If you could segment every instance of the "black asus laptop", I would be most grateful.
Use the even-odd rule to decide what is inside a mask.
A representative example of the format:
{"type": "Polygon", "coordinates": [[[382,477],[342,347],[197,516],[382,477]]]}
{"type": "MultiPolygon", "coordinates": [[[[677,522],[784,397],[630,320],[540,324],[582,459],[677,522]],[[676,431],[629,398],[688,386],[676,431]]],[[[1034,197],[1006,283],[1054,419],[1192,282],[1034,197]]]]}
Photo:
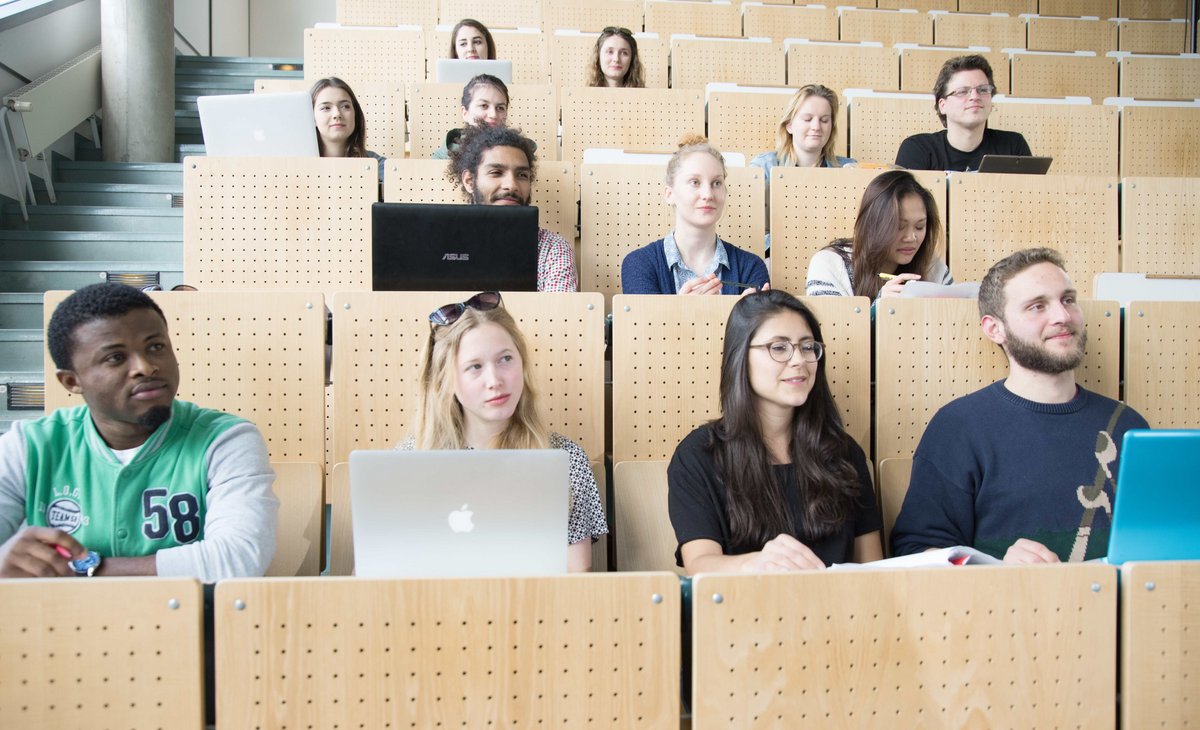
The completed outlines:
{"type": "Polygon", "coordinates": [[[531,206],[495,206],[491,205],[376,203],[372,205],[373,291],[489,290],[506,291],[536,291],[537,273],[538,208],[531,206]]]}

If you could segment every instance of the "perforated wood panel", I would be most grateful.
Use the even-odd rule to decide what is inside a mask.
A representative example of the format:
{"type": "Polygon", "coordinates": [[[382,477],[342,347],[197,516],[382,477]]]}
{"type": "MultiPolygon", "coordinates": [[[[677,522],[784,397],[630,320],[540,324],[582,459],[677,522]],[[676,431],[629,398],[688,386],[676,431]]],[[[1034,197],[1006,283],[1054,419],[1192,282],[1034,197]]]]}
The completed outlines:
{"type": "MultiPolygon", "coordinates": [[[[775,149],[779,125],[792,95],[788,93],[713,91],[708,96],[708,137],[717,148],[724,151],[745,153],[749,159],[761,152],[775,149]]],[[[835,141],[835,154],[846,156],[846,107],[843,102],[839,106],[836,120],[837,134],[835,141]]]]}
{"type": "Polygon", "coordinates": [[[540,28],[541,24],[543,0],[439,0],[439,19],[442,24],[453,24],[464,18],[474,18],[490,28],[540,28]]]}
{"type": "Polygon", "coordinates": [[[1122,176],[1200,176],[1200,147],[1195,141],[1200,138],[1200,107],[1137,107],[1129,106],[1121,111],[1120,147],[1121,171],[1122,176]]]}
{"type": "Polygon", "coordinates": [[[998,16],[960,12],[934,15],[934,36],[936,44],[942,46],[965,46],[982,45],[993,49],[1016,48],[1026,48],[1026,35],[1025,20],[1016,16],[998,16]]]}
{"type": "MultiPolygon", "coordinates": [[[[939,72],[944,63],[951,58],[969,53],[960,49],[931,48],[900,49],[900,91],[931,94],[939,72]]],[[[1008,55],[998,51],[978,53],[987,59],[993,70],[994,82],[1000,92],[1007,94],[1010,90],[1010,64],[1008,55]]]]}
{"type": "Polygon", "coordinates": [[[1043,15],[1056,16],[1094,16],[1105,19],[1117,16],[1117,0],[1039,0],[1039,13],[1043,15]]]}
{"type": "Polygon", "coordinates": [[[889,9],[843,9],[841,14],[840,41],[876,41],[888,46],[898,43],[912,43],[928,45],[933,43],[933,30],[931,16],[924,12],[905,12],[889,9]]]}
{"type": "Polygon", "coordinates": [[[954,12],[959,10],[959,0],[878,0],[877,7],[881,9],[912,9],[924,13],[935,10],[954,12]]]}
{"type": "Polygon", "coordinates": [[[1005,13],[1011,16],[1017,16],[1021,14],[1033,14],[1038,12],[1038,0],[958,0],[958,12],[963,13],[1005,13]]]}
{"type": "Polygon", "coordinates": [[[1122,185],[1122,258],[1121,271],[1163,275],[1200,275],[1200,249],[1195,245],[1200,239],[1200,178],[1162,178],[1125,178],[1122,185]]]}
{"type": "MultiPolygon", "coordinates": [[[[548,44],[545,35],[539,30],[531,32],[508,32],[492,28],[491,33],[496,46],[496,59],[512,61],[513,84],[530,85],[546,84],[550,82],[548,44]]],[[[451,43],[450,31],[431,30],[426,32],[426,63],[427,75],[430,82],[436,81],[436,59],[446,57],[451,43]]],[[[540,21],[534,27],[540,29],[540,21]]]]}
{"type": "MultiPolygon", "coordinates": [[[[771,189],[772,273],[773,285],[795,293],[806,291],[807,271],[812,255],[835,239],[853,237],[855,220],[863,194],[871,180],[883,171],[879,169],[773,168],[771,189]],[[813,215],[811,211],[821,211],[821,215],[813,215]]],[[[914,175],[933,195],[945,228],[946,195],[945,173],[930,171],[913,171],[914,175]]],[[[944,244],[938,254],[944,258],[944,244]]]]}
{"type": "Polygon", "coordinates": [[[405,153],[406,132],[405,127],[405,91],[403,86],[390,86],[379,84],[362,84],[354,89],[363,111],[366,122],[366,148],[387,157],[403,157],[405,153]]]}
{"type": "Polygon", "coordinates": [[[270,581],[223,581],[216,589],[218,716],[231,727],[410,728],[453,727],[667,727],[679,717],[680,597],[677,577],[669,572],[527,578],[392,580],[329,578],[270,581]]]}
{"type": "Polygon", "coordinates": [[[949,216],[951,223],[949,242],[950,264],[956,279],[962,281],[980,281],[991,265],[1010,253],[1023,248],[1050,245],[1062,252],[1081,297],[1090,298],[1095,273],[1118,270],[1118,192],[1116,178],[1100,176],[1087,177],[1062,175],[1030,176],[988,174],[952,175],[949,186],[949,216]]]}
{"type": "Polygon", "coordinates": [[[676,39],[671,41],[672,64],[672,75],[671,84],[673,88],[704,88],[707,82],[732,82],[750,85],[783,85],[785,81],[785,59],[782,45],[775,42],[762,42],[758,40],[676,39]]]}
{"type": "Polygon", "coordinates": [[[855,571],[782,575],[705,575],[693,581],[693,728],[966,727],[1037,727],[1114,728],[1115,714],[1117,577],[1115,568],[1098,564],[1055,567],[979,567],[962,570],[855,571]]]}
{"type": "Polygon", "coordinates": [[[1200,97],[1200,57],[1150,57],[1128,56],[1122,58],[1120,66],[1121,95],[1147,99],[1168,99],[1191,100],[1200,97]]]}
{"type": "MultiPolygon", "coordinates": [[[[322,296],[314,292],[157,292],[150,295],[166,315],[172,345],[180,366],[181,378],[177,398],[242,416],[256,425],[266,441],[272,460],[324,463],[323,403],[325,318],[322,296]]],[[[47,412],[84,403],[81,396],[70,394],[56,383],[54,365],[46,350],[44,364],[47,412]]],[[[52,291],[45,294],[44,310],[47,323],[55,308],[70,292],[52,291]]]]}
{"type": "Polygon", "coordinates": [[[899,54],[896,48],[861,46],[854,44],[821,44],[812,45],[804,44],[792,45],[786,49],[787,75],[789,85],[795,87],[810,83],[820,83],[840,93],[849,88],[884,90],[898,89],[899,54]]]}
{"type": "Polygon", "coordinates": [[[1200,569],[1198,561],[1127,563],[1121,566],[1121,721],[1124,727],[1161,727],[1188,728],[1200,725],[1200,710],[1195,701],[1195,680],[1200,674],[1200,569]]]}
{"type": "Polygon", "coordinates": [[[798,38],[812,40],[835,41],[839,39],[839,21],[836,7],[814,7],[764,4],[760,6],[743,6],[743,35],[747,37],[765,37],[780,42],[787,38],[798,38]]]}
{"type": "Polygon", "coordinates": [[[1125,401],[1144,416],[1153,428],[1196,428],[1200,421],[1200,379],[1195,371],[1200,355],[1200,302],[1135,302],[1129,303],[1125,310],[1125,401]]]}
{"type": "Polygon", "coordinates": [[[0,657],[0,714],[6,727],[55,729],[90,727],[119,727],[137,730],[163,728],[204,728],[202,629],[202,599],[200,583],[190,579],[140,578],[85,580],[71,579],[0,580],[0,657]]]}
{"type": "Polygon", "coordinates": [[[1119,50],[1135,53],[1154,54],[1176,54],[1188,52],[1187,25],[1185,21],[1120,20],[1118,34],[1119,50]]]}
{"type": "Polygon", "coordinates": [[[674,554],[677,543],[668,512],[667,483],[667,461],[629,461],[616,464],[613,475],[615,513],[614,530],[617,570],[625,571],[664,570],[683,575],[684,570],[676,565],[674,554]]]}
{"type": "Polygon", "coordinates": [[[1011,94],[1021,97],[1050,97],[1079,96],[1090,97],[1094,104],[1101,103],[1105,98],[1115,96],[1118,91],[1118,59],[1104,56],[1046,55],[1038,54],[1016,54],[1012,57],[1011,78],[1011,94]]]}
{"type": "Polygon", "coordinates": [[[647,32],[655,32],[668,39],[671,34],[691,34],[705,36],[721,36],[734,37],[741,36],[741,20],[740,7],[737,3],[721,4],[706,2],[692,2],[680,0],[647,0],[645,6],[644,27],[647,32]]]}
{"type": "Polygon", "coordinates": [[[327,76],[338,76],[357,89],[360,85],[372,83],[385,84],[393,88],[403,87],[405,83],[423,81],[425,77],[424,42],[421,31],[377,28],[309,28],[304,31],[304,63],[305,79],[310,83],[327,76]]]}
{"type": "Polygon", "coordinates": [[[1186,0],[1119,0],[1118,4],[1119,8],[1118,13],[1120,17],[1131,19],[1174,19],[1187,17],[1187,5],[1186,0]]]}
{"type": "MultiPolygon", "coordinates": [[[[388,449],[411,434],[422,360],[430,332],[428,313],[448,302],[463,301],[476,292],[373,292],[338,294],[333,301],[335,343],[333,369],[335,414],[334,463],[348,460],[351,449],[388,449]]],[[[604,306],[599,294],[523,292],[505,293],[503,301],[526,337],[541,412],[549,428],[578,442],[593,459],[604,456],[604,306]]]]}
{"type": "MultiPolygon", "coordinates": [[[[587,87],[590,75],[590,66],[596,37],[591,35],[550,35],[551,53],[551,71],[555,86],[564,89],[568,87],[587,87]]],[[[670,50],[668,38],[637,38],[639,56],[643,65],[645,88],[655,88],[664,89],[668,87],[669,57],[670,50]]]]}
{"type": "Polygon", "coordinates": [[[584,149],[588,147],[645,150],[673,149],[677,141],[685,135],[702,133],[704,129],[704,99],[702,91],[689,90],[579,88],[562,88],[560,92],[562,111],[562,159],[580,165],[584,149]],[[604,114],[596,113],[603,108],[604,114]]]}
{"type": "Polygon", "coordinates": [[[883,520],[883,544],[890,557],[890,532],[899,513],[908,489],[912,467],[912,458],[886,458],[881,460],[878,471],[877,488],[883,520]]]}
{"type": "Polygon", "coordinates": [[[1021,131],[1034,154],[1053,157],[1050,175],[1091,175],[1114,176],[1118,169],[1119,131],[1119,115],[1114,107],[1101,105],[1072,105],[1002,102],[995,105],[988,123],[998,128],[1021,131]]]}
{"type": "Polygon", "coordinates": [[[931,94],[908,97],[880,97],[862,96],[852,98],[848,106],[850,130],[850,156],[862,163],[886,165],[894,163],[897,151],[905,138],[913,134],[927,132],[940,126],[931,94]]]}
{"type": "Polygon", "coordinates": [[[557,29],[572,29],[597,33],[609,26],[624,27],[638,33],[643,27],[643,3],[638,0],[552,0],[543,4],[543,29],[549,36],[557,29]]]}
{"type": "MultiPolygon", "coordinates": [[[[736,297],[683,297],[648,295],[619,295],[613,298],[613,463],[670,459],[680,441],[693,429],[719,415],[720,366],[726,317],[736,302],[736,297]]],[[[805,298],[819,320],[826,346],[825,373],[849,434],[870,454],[869,349],[870,308],[866,298],[805,298]]]]}
{"type": "Polygon", "coordinates": [[[322,464],[310,462],[276,462],[272,464],[276,474],[274,491],[280,501],[274,558],[265,573],[269,576],[315,576],[320,573],[325,499],[323,493],[324,474],[322,464]]]}
{"type": "Polygon", "coordinates": [[[419,25],[425,28],[431,28],[437,25],[437,4],[426,0],[336,0],[336,23],[345,26],[380,26],[419,25]]]}
{"type": "Polygon", "coordinates": [[[304,79],[286,78],[267,78],[254,80],[254,89],[255,93],[271,93],[305,91],[309,91],[313,84],[304,79]]]}
{"type": "Polygon", "coordinates": [[[1050,51],[1092,51],[1100,55],[1117,49],[1117,24],[1115,20],[1094,18],[1069,18],[1036,16],[1028,18],[1027,29],[1028,49],[1050,51]]]}
{"type": "MultiPolygon", "coordinates": [[[[875,353],[876,379],[875,407],[877,460],[911,456],[934,413],[945,404],[1008,376],[1008,365],[1002,350],[983,335],[976,302],[968,300],[890,299],[876,307],[875,353]]],[[[1087,351],[1083,362],[1075,372],[1077,382],[1084,387],[1114,399],[1119,395],[1120,311],[1116,302],[1084,301],[1080,302],[1088,330],[1087,351]]],[[[1076,286],[1083,278],[1068,253],[1067,262],[1076,286]]]]}
{"type": "Polygon", "coordinates": [[[202,289],[242,289],[323,290],[369,289],[371,282],[370,205],[378,200],[378,161],[367,158],[239,158],[187,157],[184,162],[184,280],[202,289]]]}
{"type": "MultiPolygon", "coordinates": [[[[662,237],[674,227],[675,209],[664,200],[665,167],[657,165],[587,165],[581,170],[580,181],[581,203],[581,290],[611,295],[621,292],[620,273],[621,262],[628,253],[662,237]]],[[[755,167],[730,168],[725,181],[727,194],[725,212],[716,228],[722,240],[761,256],[764,234],[764,190],[763,171],[755,167]]]]}
{"type": "MultiPolygon", "coordinates": [[[[463,85],[420,83],[411,86],[410,123],[411,129],[410,158],[425,159],[444,144],[448,130],[463,127],[461,104],[463,85]]],[[[549,85],[510,85],[509,90],[509,114],[506,125],[521,130],[522,134],[537,143],[538,160],[554,160],[558,158],[558,106],[555,88],[549,85]]]]}

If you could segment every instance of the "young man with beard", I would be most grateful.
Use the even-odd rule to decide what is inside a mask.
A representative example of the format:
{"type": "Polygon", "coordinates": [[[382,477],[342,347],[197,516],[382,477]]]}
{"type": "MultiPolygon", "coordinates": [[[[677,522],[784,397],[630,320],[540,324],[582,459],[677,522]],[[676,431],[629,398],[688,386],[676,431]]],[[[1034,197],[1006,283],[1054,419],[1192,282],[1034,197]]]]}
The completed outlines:
{"type": "Polygon", "coordinates": [[[146,294],[128,286],[105,283],[84,287],[64,300],[51,316],[46,338],[60,384],[86,402],[33,421],[17,422],[0,440],[0,577],[126,576],[131,575],[191,576],[208,583],[231,577],[263,575],[274,554],[278,502],[272,490],[274,477],[264,441],[254,425],[240,418],[178,400],[179,368],[161,309],[146,294]]]}
{"type": "Polygon", "coordinates": [[[992,266],[981,284],[978,302],[984,334],[1003,349],[1011,367],[1007,378],[946,405],[931,419],[914,455],[909,489],[891,535],[893,555],[958,545],[972,546],[1010,563],[1047,563],[1093,559],[1106,555],[1121,447],[1126,430],[1148,427],[1144,418],[1123,404],[1077,386],[1074,371],[1083,359],[1087,332],[1074,287],[1057,252],[1047,247],[1016,252],[992,266]]]}
{"type": "MultiPolygon", "coordinates": [[[[536,158],[533,142],[521,135],[520,131],[504,127],[479,126],[466,128],[456,150],[452,152],[447,175],[456,186],[460,186],[470,203],[488,205],[529,205],[535,173],[536,158]]],[[[574,292],[579,289],[572,245],[556,232],[539,227],[538,238],[537,291],[574,292]]]]}

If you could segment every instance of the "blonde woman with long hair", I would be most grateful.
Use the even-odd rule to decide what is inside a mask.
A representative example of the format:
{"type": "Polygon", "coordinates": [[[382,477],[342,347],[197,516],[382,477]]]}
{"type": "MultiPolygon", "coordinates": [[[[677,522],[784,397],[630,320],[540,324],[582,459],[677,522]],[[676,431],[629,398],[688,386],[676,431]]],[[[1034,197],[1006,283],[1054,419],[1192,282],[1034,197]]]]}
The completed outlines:
{"type": "Polygon", "coordinates": [[[599,492],[585,451],[572,440],[548,430],[542,418],[528,363],[526,342],[511,315],[504,309],[499,292],[482,292],[463,302],[444,305],[430,314],[431,332],[424,356],[419,387],[419,405],[413,435],[399,444],[399,449],[526,449],[559,448],[569,454],[570,507],[568,525],[568,569],[575,573],[591,570],[591,539],[608,532],[599,492]]]}

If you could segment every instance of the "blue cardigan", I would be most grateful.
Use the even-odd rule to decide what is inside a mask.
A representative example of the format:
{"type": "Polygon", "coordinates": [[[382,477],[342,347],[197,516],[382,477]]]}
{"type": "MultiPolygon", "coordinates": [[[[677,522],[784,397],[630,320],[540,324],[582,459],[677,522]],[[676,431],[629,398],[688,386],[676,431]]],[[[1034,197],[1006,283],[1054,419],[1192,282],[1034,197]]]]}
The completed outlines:
{"type": "MultiPolygon", "coordinates": [[[[627,254],[623,261],[621,269],[622,294],[676,294],[674,277],[665,258],[663,238],[627,254]]],[[[723,279],[746,283],[759,287],[770,281],[766,267],[761,257],[723,241],[729,261],[729,270],[721,269],[716,273],[723,279]]],[[[742,290],[735,286],[724,285],[721,294],[738,295],[742,290]]]]}

